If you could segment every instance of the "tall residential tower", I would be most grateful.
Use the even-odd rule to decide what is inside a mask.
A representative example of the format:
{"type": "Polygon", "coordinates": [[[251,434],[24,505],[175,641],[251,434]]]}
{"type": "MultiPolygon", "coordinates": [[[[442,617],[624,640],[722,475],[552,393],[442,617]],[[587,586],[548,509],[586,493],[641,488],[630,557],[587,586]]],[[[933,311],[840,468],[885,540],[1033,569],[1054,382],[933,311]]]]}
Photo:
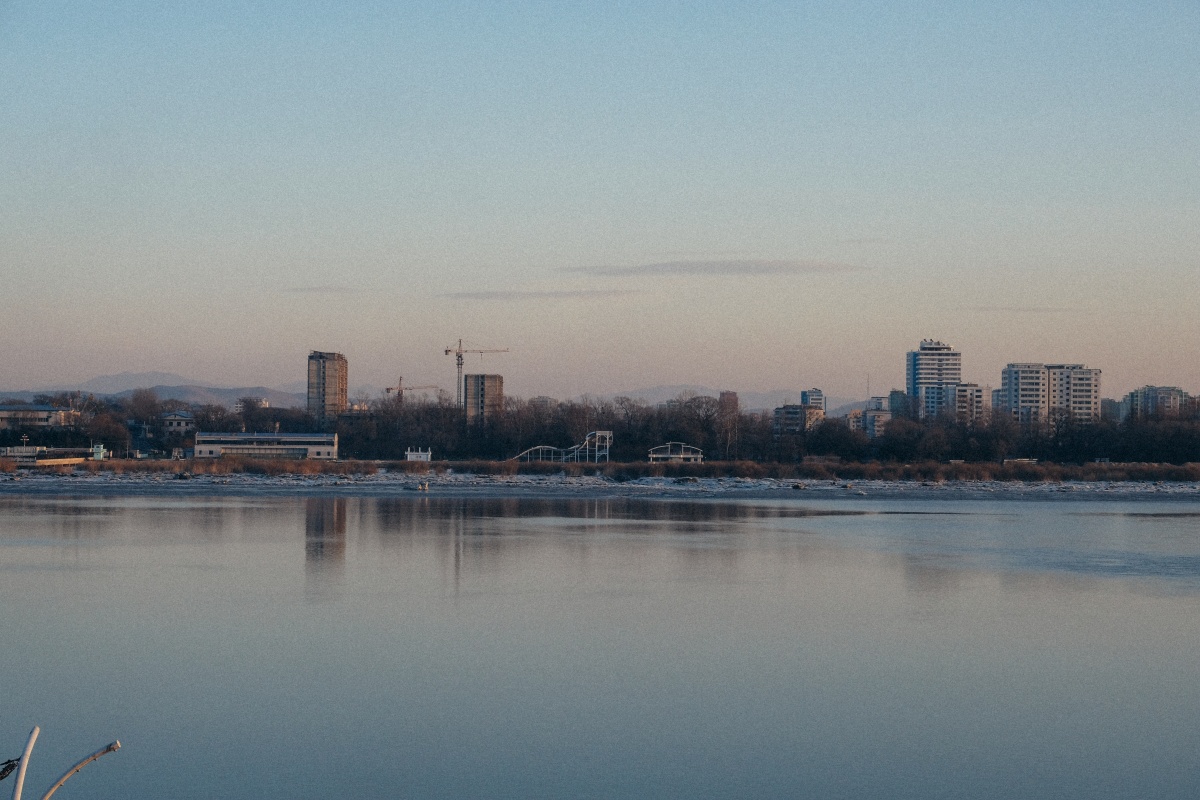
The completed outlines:
{"type": "Polygon", "coordinates": [[[466,413],[466,419],[469,424],[482,423],[493,418],[501,413],[504,407],[503,376],[493,374],[466,374],[464,378],[463,394],[466,413]]]}
{"type": "Polygon", "coordinates": [[[953,395],[952,388],[961,382],[961,354],[950,346],[939,341],[923,340],[917,351],[910,351],[906,358],[907,392],[917,416],[922,419],[936,417],[946,409],[952,410],[953,395]]]}
{"type": "Polygon", "coordinates": [[[334,418],[348,409],[348,369],[346,357],[339,353],[312,351],[308,358],[307,391],[307,411],[320,421],[334,418]]]}

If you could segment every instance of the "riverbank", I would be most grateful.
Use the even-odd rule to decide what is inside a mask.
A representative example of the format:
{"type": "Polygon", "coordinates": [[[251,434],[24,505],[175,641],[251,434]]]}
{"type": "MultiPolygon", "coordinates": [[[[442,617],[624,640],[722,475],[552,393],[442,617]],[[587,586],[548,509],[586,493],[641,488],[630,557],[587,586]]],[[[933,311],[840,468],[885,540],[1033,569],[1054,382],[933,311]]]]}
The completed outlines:
{"type": "Polygon", "coordinates": [[[24,470],[0,475],[0,495],[85,496],[328,496],[398,498],[517,497],[600,499],[618,497],[668,499],[759,500],[1032,500],[1142,500],[1200,500],[1200,483],[1193,481],[984,481],[968,480],[918,481],[672,476],[650,476],[621,480],[596,474],[485,474],[451,470],[416,473],[378,469],[373,472],[304,475],[296,474],[269,475],[249,472],[206,474],[156,472],[76,471],[64,473],[24,470]]]}
{"type": "MultiPolygon", "coordinates": [[[[1023,462],[995,463],[949,463],[929,461],[911,463],[818,461],[790,464],[737,461],[713,461],[694,464],[633,462],[571,463],[495,461],[420,462],[288,460],[224,458],[183,460],[123,460],[89,461],[77,465],[34,468],[39,473],[67,476],[112,474],[119,475],[215,476],[238,475],[283,476],[364,476],[382,473],[434,477],[450,475],[597,477],[621,483],[647,478],[744,479],[784,481],[868,481],[934,483],[957,482],[1076,482],[1109,483],[1200,482],[1200,463],[1176,464],[1154,463],[1093,463],[1074,465],[1023,462]]],[[[0,475],[23,473],[12,459],[0,459],[0,475]]]]}

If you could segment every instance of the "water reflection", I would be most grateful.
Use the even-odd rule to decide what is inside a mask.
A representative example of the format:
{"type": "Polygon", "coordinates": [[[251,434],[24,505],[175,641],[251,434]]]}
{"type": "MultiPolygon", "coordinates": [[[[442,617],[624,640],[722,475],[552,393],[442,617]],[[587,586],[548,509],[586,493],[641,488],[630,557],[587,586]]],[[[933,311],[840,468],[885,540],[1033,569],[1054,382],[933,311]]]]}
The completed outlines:
{"type": "Polygon", "coordinates": [[[336,599],[344,578],[347,530],[347,500],[343,498],[307,498],[305,502],[305,595],[307,599],[316,600],[336,599]]]}
{"type": "Polygon", "coordinates": [[[854,512],[798,506],[619,499],[459,499],[413,496],[404,498],[128,498],[0,501],[0,673],[5,679],[6,715],[129,736],[131,759],[98,766],[84,783],[97,797],[278,800],[309,796],[380,797],[1037,797],[1196,796],[1194,753],[1200,739],[1200,608],[1193,523],[1179,513],[1133,518],[1081,516],[1075,506],[1015,503],[1004,506],[925,504],[907,509],[876,504],[854,512]],[[1174,597],[1129,591],[1135,583],[1194,588],[1174,597]],[[45,568],[72,559],[71,570],[45,568]]]}
{"type": "Polygon", "coordinates": [[[364,501],[364,521],[373,517],[383,547],[413,551],[423,546],[437,548],[450,590],[457,594],[469,587],[472,577],[522,568],[537,554],[567,560],[584,572],[594,551],[611,551],[614,540],[623,541],[626,550],[648,553],[668,554],[679,577],[687,579],[733,580],[745,545],[737,539],[738,524],[832,515],[845,517],[848,512],[720,503],[667,502],[620,498],[451,498],[421,497],[364,501]]]}

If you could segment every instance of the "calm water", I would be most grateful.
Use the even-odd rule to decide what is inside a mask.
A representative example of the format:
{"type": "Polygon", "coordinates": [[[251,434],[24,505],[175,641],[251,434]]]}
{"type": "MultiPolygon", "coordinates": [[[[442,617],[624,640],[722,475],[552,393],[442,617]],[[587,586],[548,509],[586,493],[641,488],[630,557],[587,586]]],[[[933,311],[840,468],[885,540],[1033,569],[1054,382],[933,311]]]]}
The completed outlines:
{"type": "Polygon", "coordinates": [[[35,722],[44,728],[30,768],[26,794],[40,794],[73,760],[118,737],[125,749],[86,769],[55,798],[603,797],[1046,798],[1196,797],[1200,782],[1200,505],[1097,502],[687,503],[596,500],[28,498],[0,497],[0,759],[16,756],[35,722]]]}

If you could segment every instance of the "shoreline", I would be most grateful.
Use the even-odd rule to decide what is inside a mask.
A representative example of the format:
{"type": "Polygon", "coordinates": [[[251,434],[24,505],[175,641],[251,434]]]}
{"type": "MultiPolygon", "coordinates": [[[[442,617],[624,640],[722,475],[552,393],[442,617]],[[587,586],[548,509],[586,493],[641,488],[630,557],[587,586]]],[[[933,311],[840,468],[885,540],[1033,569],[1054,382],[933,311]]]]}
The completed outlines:
{"type": "Polygon", "coordinates": [[[1021,500],[1065,501],[1076,500],[1200,500],[1200,483],[1188,481],[1131,482],[1127,481],[936,481],[748,478],[646,477],[623,481],[596,475],[481,474],[468,472],[416,473],[383,471],[370,474],[265,475],[242,472],[194,475],[183,480],[167,472],[91,472],[63,474],[30,470],[0,474],[0,496],[256,497],[471,498],[707,500],[731,501],[744,500],[771,501],[969,500],[974,501],[1021,500]]]}

